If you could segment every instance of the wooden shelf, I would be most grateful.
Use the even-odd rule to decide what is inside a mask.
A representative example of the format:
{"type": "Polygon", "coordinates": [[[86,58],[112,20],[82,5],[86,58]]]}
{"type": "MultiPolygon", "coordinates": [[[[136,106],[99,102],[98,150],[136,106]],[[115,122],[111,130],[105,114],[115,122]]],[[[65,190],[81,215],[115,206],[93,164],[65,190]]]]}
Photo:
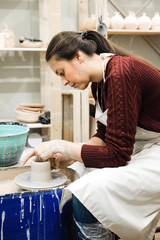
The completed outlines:
{"type": "Polygon", "coordinates": [[[51,126],[51,124],[42,124],[38,122],[34,123],[30,123],[18,121],[17,119],[0,119],[0,122],[18,122],[24,124],[25,124],[30,128],[50,128],[51,126]]]}
{"type": "Polygon", "coordinates": [[[36,51],[41,52],[46,51],[46,48],[25,48],[17,47],[15,48],[0,48],[0,51],[30,51],[31,52],[32,51],[36,51]]]}
{"type": "Polygon", "coordinates": [[[50,128],[51,126],[51,124],[47,124],[35,123],[26,123],[29,128],[50,128]]]}
{"type": "Polygon", "coordinates": [[[146,30],[133,30],[121,29],[123,30],[115,29],[108,29],[107,33],[109,34],[107,35],[160,35],[160,31],[146,30]]]}
{"type": "Polygon", "coordinates": [[[160,54],[160,50],[158,46],[148,37],[148,35],[153,36],[160,36],[160,31],[146,30],[147,31],[141,30],[128,30],[124,29],[120,30],[116,29],[108,29],[107,33],[112,37],[114,37],[114,35],[141,35],[145,40],[156,52],[156,53],[160,54]]]}

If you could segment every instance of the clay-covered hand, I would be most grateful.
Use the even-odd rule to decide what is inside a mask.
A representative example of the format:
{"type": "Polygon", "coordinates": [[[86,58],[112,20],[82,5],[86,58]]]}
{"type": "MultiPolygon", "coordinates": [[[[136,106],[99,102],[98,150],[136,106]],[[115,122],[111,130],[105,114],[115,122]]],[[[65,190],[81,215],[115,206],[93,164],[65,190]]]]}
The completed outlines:
{"type": "Polygon", "coordinates": [[[64,168],[74,163],[75,161],[69,157],[59,153],[55,153],[57,154],[54,154],[52,159],[49,159],[51,163],[51,168],[56,169],[60,168],[64,168]]]}
{"type": "Polygon", "coordinates": [[[64,152],[63,142],[60,140],[53,140],[51,141],[47,141],[42,143],[38,145],[26,155],[22,164],[23,166],[31,157],[35,156],[36,157],[36,161],[45,161],[52,158],[55,153],[60,153],[64,152]]]}
{"type": "Polygon", "coordinates": [[[31,157],[35,156],[37,162],[38,161],[45,161],[49,159],[50,159],[51,162],[51,158],[54,165],[55,163],[55,169],[57,166],[64,167],[62,166],[67,166],[74,162],[74,161],[78,161],[83,163],[83,161],[81,157],[81,152],[82,144],[76,143],[71,142],[63,140],[52,140],[50,141],[44,142],[37,146],[30,152],[26,155],[22,164],[23,166],[31,157]],[[59,155],[55,155],[58,154],[59,152],[59,155]]]}

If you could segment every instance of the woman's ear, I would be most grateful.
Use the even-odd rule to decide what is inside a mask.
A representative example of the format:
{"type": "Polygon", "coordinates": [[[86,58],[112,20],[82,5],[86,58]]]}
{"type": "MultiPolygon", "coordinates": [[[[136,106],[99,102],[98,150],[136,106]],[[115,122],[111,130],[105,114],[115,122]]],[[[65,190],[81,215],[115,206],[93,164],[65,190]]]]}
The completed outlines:
{"type": "Polygon", "coordinates": [[[81,51],[77,51],[76,56],[75,56],[77,60],[78,60],[80,64],[83,62],[84,62],[84,58],[82,52],[81,51]]]}

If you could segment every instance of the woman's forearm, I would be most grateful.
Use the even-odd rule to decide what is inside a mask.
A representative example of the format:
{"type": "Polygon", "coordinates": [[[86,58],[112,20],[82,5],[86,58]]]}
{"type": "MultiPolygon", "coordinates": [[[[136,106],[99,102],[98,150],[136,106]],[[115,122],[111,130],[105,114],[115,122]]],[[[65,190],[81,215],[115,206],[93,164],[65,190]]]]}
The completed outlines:
{"type": "Polygon", "coordinates": [[[92,145],[101,146],[105,146],[105,144],[103,140],[97,137],[92,137],[92,138],[88,140],[89,141],[84,144],[92,145]]]}
{"type": "MultiPolygon", "coordinates": [[[[30,158],[34,156],[35,156],[38,161],[44,161],[48,159],[53,158],[56,153],[59,153],[67,157],[64,159],[71,159],[75,161],[79,161],[79,162],[83,163],[83,161],[81,157],[81,153],[82,145],[84,144],[75,143],[63,140],[52,140],[50,141],[41,143],[28,153],[24,159],[23,164],[24,165],[28,160],[30,158]]],[[[105,146],[105,143],[100,139],[96,137],[91,138],[86,144],[102,146],[105,146]]]]}
{"type": "MultiPolygon", "coordinates": [[[[71,158],[72,159],[76,160],[80,162],[84,162],[83,161],[81,157],[81,149],[83,144],[75,143],[63,140],[58,140],[58,142],[60,149],[61,153],[71,158]]],[[[84,144],[92,145],[105,146],[105,143],[100,138],[94,137],[90,139],[84,144]]]]}
{"type": "MultiPolygon", "coordinates": [[[[57,140],[55,144],[53,144],[53,152],[58,152],[70,158],[80,162],[83,162],[81,156],[81,151],[82,145],[78,143],[75,143],[63,140],[57,140]]],[[[54,139],[53,141],[55,141],[54,139]]]]}

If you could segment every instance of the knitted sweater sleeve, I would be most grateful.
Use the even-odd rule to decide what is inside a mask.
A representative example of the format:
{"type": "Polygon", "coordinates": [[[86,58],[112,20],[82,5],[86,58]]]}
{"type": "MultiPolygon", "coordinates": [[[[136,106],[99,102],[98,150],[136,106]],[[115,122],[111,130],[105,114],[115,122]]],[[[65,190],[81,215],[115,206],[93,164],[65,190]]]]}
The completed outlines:
{"type": "Polygon", "coordinates": [[[119,57],[114,57],[110,63],[107,70],[107,75],[106,79],[105,88],[103,92],[103,96],[106,108],[108,108],[107,117],[107,127],[100,123],[98,123],[98,128],[96,136],[100,138],[105,141],[106,146],[96,146],[84,144],[82,147],[81,156],[86,167],[94,167],[98,168],[109,167],[116,167],[126,165],[127,161],[129,161],[131,155],[133,151],[133,147],[135,140],[136,129],[138,116],[141,102],[141,96],[139,86],[135,78],[134,70],[132,66],[132,62],[129,57],[119,57]]]}

